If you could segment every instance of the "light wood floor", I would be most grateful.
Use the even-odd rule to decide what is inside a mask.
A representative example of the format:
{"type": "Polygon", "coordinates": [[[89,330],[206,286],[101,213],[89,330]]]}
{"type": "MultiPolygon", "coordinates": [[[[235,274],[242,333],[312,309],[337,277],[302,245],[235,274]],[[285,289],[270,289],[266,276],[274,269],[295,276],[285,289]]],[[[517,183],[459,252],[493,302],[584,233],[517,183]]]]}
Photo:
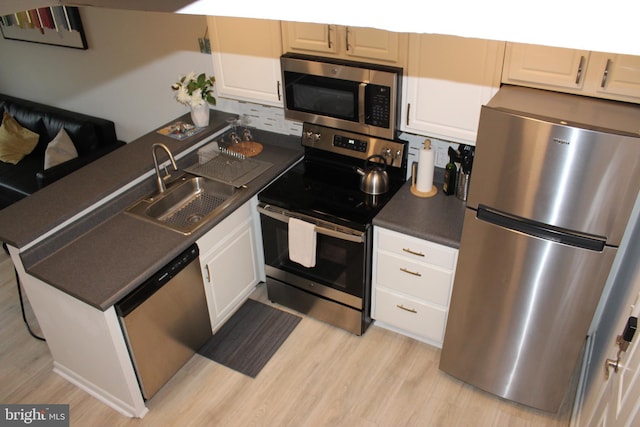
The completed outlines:
{"type": "MultiPolygon", "coordinates": [[[[304,318],[259,375],[253,379],[195,355],[148,404],[150,411],[143,419],[130,419],[109,408],[52,372],[52,360],[45,343],[36,340],[28,334],[21,317],[13,269],[10,259],[2,252],[0,261],[0,403],[65,403],[70,405],[71,426],[369,426],[565,426],[569,424],[570,404],[557,415],[551,415],[497,398],[454,379],[438,369],[440,350],[373,325],[361,338],[309,318],[304,318]]],[[[265,289],[261,284],[252,297],[267,303],[265,289]]],[[[28,309],[28,319],[39,330],[32,314],[28,309]]]]}

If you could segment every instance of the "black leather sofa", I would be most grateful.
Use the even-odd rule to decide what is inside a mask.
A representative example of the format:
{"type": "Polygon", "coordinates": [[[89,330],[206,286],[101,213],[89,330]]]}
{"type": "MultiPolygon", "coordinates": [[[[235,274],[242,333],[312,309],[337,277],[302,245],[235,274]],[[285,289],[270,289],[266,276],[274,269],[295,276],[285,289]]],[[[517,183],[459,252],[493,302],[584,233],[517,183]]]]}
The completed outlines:
{"type": "Polygon", "coordinates": [[[21,126],[39,134],[38,144],[35,149],[16,164],[0,162],[0,210],[89,163],[124,144],[116,138],[115,126],[112,121],[65,110],[26,100],[0,94],[0,122],[3,109],[16,120],[21,126]],[[45,148],[64,126],[78,153],[78,157],[44,170],[45,148]]]}

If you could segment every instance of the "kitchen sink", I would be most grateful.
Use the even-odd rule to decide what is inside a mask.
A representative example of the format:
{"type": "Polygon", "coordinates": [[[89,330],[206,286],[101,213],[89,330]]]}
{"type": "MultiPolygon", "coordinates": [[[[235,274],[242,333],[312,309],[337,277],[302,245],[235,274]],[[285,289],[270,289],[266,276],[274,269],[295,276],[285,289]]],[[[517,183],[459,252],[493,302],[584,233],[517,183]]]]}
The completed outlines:
{"type": "Polygon", "coordinates": [[[190,174],[185,174],[177,180],[169,184],[166,191],[162,193],[157,192],[140,200],[125,210],[126,213],[188,235],[221,213],[232,201],[232,197],[238,190],[233,186],[190,174]]]}

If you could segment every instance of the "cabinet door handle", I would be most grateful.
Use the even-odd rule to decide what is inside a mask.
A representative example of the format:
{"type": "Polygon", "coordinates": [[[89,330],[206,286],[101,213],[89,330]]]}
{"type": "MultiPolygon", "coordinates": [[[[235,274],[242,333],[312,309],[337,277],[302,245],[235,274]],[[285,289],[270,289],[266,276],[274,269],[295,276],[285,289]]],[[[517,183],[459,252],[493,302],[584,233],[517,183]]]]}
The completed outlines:
{"type": "Polygon", "coordinates": [[[610,66],[612,62],[612,60],[610,59],[608,59],[604,70],[602,79],[601,84],[601,88],[605,88],[605,87],[607,80],[610,66]]]}
{"type": "Polygon", "coordinates": [[[579,84],[581,79],[583,68],[585,60],[585,56],[583,55],[580,60],[578,69],[575,82],[577,84],[579,84]]]}
{"type": "Polygon", "coordinates": [[[407,106],[406,122],[406,126],[409,126],[410,109],[411,105],[412,104],[408,103],[407,106]]]}
{"type": "Polygon", "coordinates": [[[332,47],[332,43],[331,36],[332,30],[331,25],[327,25],[328,33],[328,48],[331,49],[332,47]]]}
{"type": "Polygon", "coordinates": [[[422,257],[426,256],[425,255],[425,254],[421,252],[414,251],[409,248],[403,248],[402,250],[410,254],[422,257]]]}
{"type": "Polygon", "coordinates": [[[400,270],[406,273],[419,277],[423,276],[422,275],[421,273],[412,271],[407,269],[408,268],[402,267],[401,266],[400,270]]]}
{"type": "Polygon", "coordinates": [[[277,93],[278,101],[281,101],[281,85],[280,81],[277,81],[277,93]]]}
{"type": "Polygon", "coordinates": [[[350,51],[349,37],[350,31],[348,26],[346,29],[346,50],[347,52],[350,51]]]}
{"type": "Polygon", "coordinates": [[[417,310],[416,310],[412,308],[408,308],[401,304],[397,304],[397,308],[404,310],[411,313],[417,314],[417,310]]]}
{"type": "Polygon", "coordinates": [[[211,281],[211,276],[209,266],[208,264],[205,265],[206,273],[206,280],[209,284],[211,281]]]}

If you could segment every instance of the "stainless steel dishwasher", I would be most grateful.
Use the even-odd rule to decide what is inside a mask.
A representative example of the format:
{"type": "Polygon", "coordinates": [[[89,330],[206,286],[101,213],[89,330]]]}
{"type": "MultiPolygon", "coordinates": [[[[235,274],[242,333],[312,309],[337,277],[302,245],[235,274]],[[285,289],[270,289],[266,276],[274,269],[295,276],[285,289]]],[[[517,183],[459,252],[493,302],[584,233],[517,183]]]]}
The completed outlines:
{"type": "Polygon", "coordinates": [[[198,247],[194,244],[115,305],[142,393],[145,399],[150,399],[195,353],[212,335],[212,332],[198,257],[198,247]]]}

